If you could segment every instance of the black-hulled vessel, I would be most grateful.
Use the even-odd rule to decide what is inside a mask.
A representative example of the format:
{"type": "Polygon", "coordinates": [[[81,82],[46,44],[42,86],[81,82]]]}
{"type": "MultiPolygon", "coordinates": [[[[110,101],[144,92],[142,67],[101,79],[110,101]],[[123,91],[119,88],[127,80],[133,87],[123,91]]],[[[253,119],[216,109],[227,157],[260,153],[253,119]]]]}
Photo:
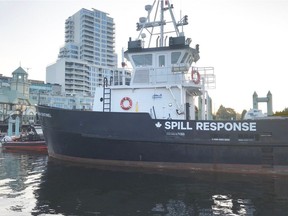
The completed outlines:
{"type": "Polygon", "coordinates": [[[124,73],[105,78],[103,85],[96,88],[94,104],[94,111],[67,110],[43,106],[37,106],[50,157],[77,162],[117,166],[138,167],[156,169],[210,170],[228,172],[274,173],[288,174],[288,119],[282,118],[268,118],[255,120],[237,121],[213,121],[210,116],[211,104],[206,88],[215,82],[213,68],[200,68],[192,67],[192,63],[199,60],[199,46],[190,47],[191,39],[185,38],[184,33],[178,30],[188,23],[186,15],[177,23],[172,11],[173,5],[168,1],[159,0],[145,7],[148,13],[146,18],[140,18],[138,25],[139,35],[137,40],[129,40],[125,56],[134,69],[130,81],[124,73]],[[195,100],[199,100],[197,113],[195,100]],[[167,12],[170,16],[170,20],[164,16],[167,12]],[[173,30],[168,28],[168,24],[172,24],[173,30]],[[146,29],[150,37],[146,40],[146,29]],[[156,13],[153,17],[151,11],[156,13]]]}

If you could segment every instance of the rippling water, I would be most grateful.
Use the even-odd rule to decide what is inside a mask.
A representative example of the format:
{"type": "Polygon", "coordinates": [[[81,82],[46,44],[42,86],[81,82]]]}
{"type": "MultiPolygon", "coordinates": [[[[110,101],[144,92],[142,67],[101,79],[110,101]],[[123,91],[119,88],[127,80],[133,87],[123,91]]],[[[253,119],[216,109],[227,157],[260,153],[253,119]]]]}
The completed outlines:
{"type": "Polygon", "coordinates": [[[184,216],[197,215],[201,216],[216,215],[270,215],[288,215],[288,177],[255,176],[193,173],[186,174],[180,173],[166,173],[156,174],[150,173],[106,170],[61,163],[51,160],[45,155],[34,155],[15,153],[6,153],[0,152],[0,215],[8,216],[35,215],[79,215],[135,216],[139,215],[168,216],[184,216]]]}

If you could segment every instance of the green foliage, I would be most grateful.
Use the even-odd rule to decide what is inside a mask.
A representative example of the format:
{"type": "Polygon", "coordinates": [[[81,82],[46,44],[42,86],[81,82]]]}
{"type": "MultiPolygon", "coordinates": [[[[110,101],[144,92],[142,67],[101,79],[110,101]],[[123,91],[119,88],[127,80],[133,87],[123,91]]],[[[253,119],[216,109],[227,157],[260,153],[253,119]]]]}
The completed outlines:
{"type": "MultiPolygon", "coordinates": [[[[216,113],[216,115],[213,115],[213,119],[218,120],[230,120],[234,119],[241,120],[239,119],[243,120],[245,115],[247,112],[248,111],[244,109],[241,114],[235,112],[235,110],[231,108],[226,108],[222,105],[221,105],[216,113]]],[[[275,116],[277,116],[288,117],[288,108],[286,108],[282,111],[276,111],[274,115],[275,116]]]]}
{"type": "Polygon", "coordinates": [[[230,120],[234,119],[235,120],[237,115],[234,109],[230,108],[226,108],[222,105],[221,105],[216,113],[216,119],[219,120],[230,120]]]}
{"type": "Polygon", "coordinates": [[[245,116],[245,115],[247,112],[248,111],[244,109],[241,114],[241,118],[239,119],[243,120],[245,116]]]}
{"type": "Polygon", "coordinates": [[[288,117],[288,108],[283,109],[285,110],[278,112],[278,111],[273,115],[275,116],[279,116],[288,117]]]}

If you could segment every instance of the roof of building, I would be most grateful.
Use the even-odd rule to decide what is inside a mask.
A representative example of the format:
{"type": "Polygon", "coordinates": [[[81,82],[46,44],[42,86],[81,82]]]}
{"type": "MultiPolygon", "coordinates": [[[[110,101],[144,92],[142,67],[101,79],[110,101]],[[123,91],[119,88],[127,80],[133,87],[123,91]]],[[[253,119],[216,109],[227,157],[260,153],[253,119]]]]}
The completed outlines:
{"type": "Polygon", "coordinates": [[[23,74],[28,75],[28,74],[21,66],[19,67],[14,71],[13,70],[12,74],[23,74]]]}

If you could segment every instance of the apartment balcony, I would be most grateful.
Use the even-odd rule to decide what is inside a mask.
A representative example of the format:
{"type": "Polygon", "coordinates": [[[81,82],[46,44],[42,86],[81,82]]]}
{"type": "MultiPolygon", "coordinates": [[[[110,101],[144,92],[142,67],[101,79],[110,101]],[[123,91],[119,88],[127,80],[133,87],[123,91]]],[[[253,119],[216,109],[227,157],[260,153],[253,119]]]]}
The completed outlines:
{"type": "Polygon", "coordinates": [[[107,19],[107,25],[113,27],[115,26],[115,22],[114,24],[113,19],[107,19]]]}
{"type": "Polygon", "coordinates": [[[110,40],[114,40],[115,39],[114,35],[108,34],[107,35],[107,39],[110,40]]]}
{"type": "Polygon", "coordinates": [[[73,74],[82,74],[84,71],[80,69],[74,69],[73,72],[73,74]]]}
{"type": "Polygon", "coordinates": [[[107,54],[107,59],[114,59],[115,55],[116,54],[107,54]]]}
{"type": "Polygon", "coordinates": [[[66,62],[65,65],[66,70],[72,70],[74,66],[74,65],[75,64],[66,62]]]}
{"type": "Polygon", "coordinates": [[[82,23],[91,27],[94,28],[94,19],[93,21],[87,20],[83,20],[83,22],[82,23]]]}
{"type": "Polygon", "coordinates": [[[73,86],[73,80],[69,79],[65,79],[65,87],[68,87],[66,86],[71,87],[73,86]]]}
{"type": "Polygon", "coordinates": [[[86,46],[85,45],[81,47],[81,50],[82,54],[93,55],[94,55],[94,52],[92,48],[92,50],[90,49],[86,49],[84,48],[88,46],[86,46]]]}
{"type": "Polygon", "coordinates": [[[73,89],[73,85],[67,84],[65,84],[65,91],[72,91],[73,89]]]}
{"type": "Polygon", "coordinates": [[[87,19],[82,19],[82,24],[85,24],[93,27],[94,25],[94,18],[90,19],[89,18],[87,19]]]}
{"type": "Polygon", "coordinates": [[[107,52],[106,53],[111,56],[111,55],[115,55],[115,52],[113,48],[111,49],[107,49],[107,52]]]}
{"type": "Polygon", "coordinates": [[[65,35],[65,41],[66,43],[71,42],[75,41],[74,40],[74,35],[65,35]]]}
{"type": "MultiPolygon", "coordinates": [[[[87,51],[89,50],[93,50],[94,48],[94,46],[90,44],[86,44],[85,42],[84,46],[83,44],[81,48],[84,50],[88,50],[87,51]]],[[[94,52],[93,51],[89,51],[92,53],[90,54],[94,54],[94,52]]]]}
{"type": "Polygon", "coordinates": [[[65,35],[73,35],[74,34],[74,30],[69,29],[65,29],[65,35]]]}
{"type": "Polygon", "coordinates": [[[110,53],[114,52],[115,47],[114,44],[107,44],[107,53],[109,53],[110,51],[110,53]]]}
{"type": "Polygon", "coordinates": [[[81,74],[83,73],[84,75],[84,71],[82,70],[72,69],[74,70],[66,70],[65,73],[65,77],[69,77],[70,79],[74,79],[74,75],[81,74]]]}
{"type": "Polygon", "coordinates": [[[67,34],[65,34],[65,39],[74,39],[74,34],[72,33],[73,34],[69,33],[67,34]]]}
{"type": "Polygon", "coordinates": [[[107,29],[107,35],[115,35],[115,29],[107,29]]]}
{"type": "Polygon", "coordinates": [[[70,19],[68,19],[65,21],[65,25],[73,25],[74,23],[74,21],[70,19]]]}
{"type": "Polygon", "coordinates": [[[115,61],[110,59],[111,58],[107,58],[107,63],[115,63],[115,61]]]}
{"type": "Polygon", "coordinates": [[[66,38],[65,43],[74,42],[74,40],[72,39],[67,39],[66,38]]]}
{"type": "Polygon", "coordinates": [[[74,63],[76,69],[77,68],[86,68],[86,64],[76,63],[74,63]]]}
{"type": "Polygon", "coordinates": [[[65,30],[74,30],[74,25],[65,25],[65,30]]]}
{"type": "Polygon", "coordinates": [[[77,91],[81,92],[85,91],[85,87],[84,89],[82,85],[74,85],[74,90],[77,91]]]}
{"type": "Polygon", "coordinates": [[[89,31],[94,32],[94,27],[86,24],[85,24],[83,26],[82,24],[82,29],[89,31]]]}
{"type": "Polygon", "coordinates": [[[65,73],[65,77],[68,77],[72,79],[74,78],[74,75],[78,75],[81,74],[82,76],[82,73],[84,77],[84,75],[87,76],[84,74],[88,74],[83,70],[79,69],[75,69],[69,70],[71,69],[67,70],[66,68],[65,73]]]}
{"type": "Polygon", "coordinates": [[[86,90],[90,88],[89,85],[83,83],[72,81],[74,82],[65,83],[65,89],[70,89],[68,90],[77,89],[86,89],[86,90]]]}
{"type": "Polygon", "coordinates": [[[93,22],[94,20],[94,16],[90,16],[86,14],[84,14],[83,16],[82,14],[81,20],[83,20],[84,22],[84,20],[88,22],[88,21],[93,22]]]}
{"type": "Polygon", "coordinates": [[[84,78],[84,77],[88,79],[89,77],[86,72],[87,71],[79,70],[75,70],[76,74],[75,73],[75,78],[82,78],[80,77],[84,78]]]}
{"type": "Polygon", "coordinates": [[[83,84],[85,80],[86,79],[82,76],[83,77],[79,76],[75,76],[74,80],[75,82],[79,82],[83,84]]]}
{"type": "Polygon", "coordinates": [[[88,40],[84,38],[83,40],[82,38],[82,43],[85,45],[89,45],[93,47],[94,49],[94,42],[90,40],[88,40]]]}
{"type": "Polygon", "coordinates": [[[111,63],[108,63],[107,61],[106,65],[107,63],[107,67],[115,67],[117,64],[115,62],[111,63]]]}
{"type": "Polygon", "coordinates": [[[89,61],[89,60],[92,61],[94,60],[93,55],[92,55],[85,53],[87,54],[83,54],[81,55],[82,59],[89,61]]]}
{"type": "Polygon", "coordinates": [[[94,38],[93,37],[83,36],[81,38],[82,45],[90,45],[94,47],[95,43],[94,42],[94,38]]]}
{"type": "Polygon", "coordinates": [[[115,39],[110,37],[111,38],[107,37],[107,45],[114,46],[115,42],[115,39]]]}
{"type": "Polygon", "coordinates": [[[94,38],[94,32],[92,31],[88,31],[90,30],[83,29],[82,32],[82,37],[85,37],[86,36],[94,38]]]}
{"type": "Polygon", "coordinates": [[[74,80],[73,83],[75,86],[83,86],[84,83],[83,82],[78,80],[74,80]]]}
{"type": "Polygon", "coordinates": [[[84,83],[88,82],[88,83],[90,82],[89,77],[84,74],[82,76],[77,73],[74,73],[70,74],[65,74],[65,82],[67,81],[69,83],[73,82],[75,80],[80,81],[84,83]]]}
{"type": "Polygon", "coordinates": [[[108,35],[115,35],[115,29],[109,28],[106,29],[108,35]]]}

